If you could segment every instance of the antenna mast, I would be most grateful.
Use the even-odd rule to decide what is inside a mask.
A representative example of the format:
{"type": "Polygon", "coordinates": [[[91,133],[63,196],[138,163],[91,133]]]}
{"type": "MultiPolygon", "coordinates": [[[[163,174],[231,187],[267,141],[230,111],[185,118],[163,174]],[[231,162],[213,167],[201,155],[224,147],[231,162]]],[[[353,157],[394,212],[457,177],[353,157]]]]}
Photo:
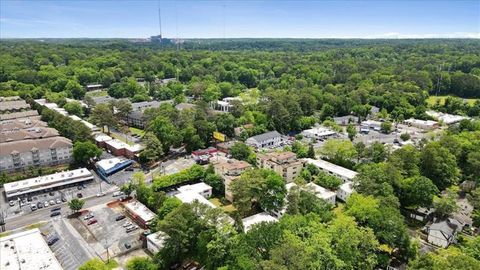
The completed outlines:
{"type": "Polygon", "coordinates": [[[160,0],[158,2],[158,13],[159,19],[158,17],[159,21],[159,40],[161,44],[162,41],[162,29],[161,14],[160,0]]]}

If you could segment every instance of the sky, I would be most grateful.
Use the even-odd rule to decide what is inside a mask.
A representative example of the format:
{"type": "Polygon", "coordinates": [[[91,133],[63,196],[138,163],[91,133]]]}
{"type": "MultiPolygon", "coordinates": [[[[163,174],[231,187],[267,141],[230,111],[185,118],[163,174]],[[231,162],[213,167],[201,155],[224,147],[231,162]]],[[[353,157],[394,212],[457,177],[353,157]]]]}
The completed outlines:
{"type": "Polygon", "coordinates": [[[67,0],[45,1],[39,0],[0,0],[0,38],[144,38],[159,34],[158,11],[159,5],[161,10],[163,37],[174,38],[455,38],[459,37],[480,38],[480,0],[372,0],[368,1],[356,0],[345,1],[313,0],[307,1],[269,0],[259,1],[255,0],[227,1],[217,0],[201,1],[178,1],[67,0]]]}

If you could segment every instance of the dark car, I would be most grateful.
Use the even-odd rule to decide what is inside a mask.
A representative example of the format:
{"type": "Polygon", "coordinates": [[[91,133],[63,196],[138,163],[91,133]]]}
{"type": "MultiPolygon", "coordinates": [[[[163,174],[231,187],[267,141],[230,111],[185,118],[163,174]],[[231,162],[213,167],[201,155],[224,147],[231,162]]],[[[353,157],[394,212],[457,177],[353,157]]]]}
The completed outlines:
{"type": "Polygon", "coordinates": [[[50,215],[50,217],[53,217],[61,215],[61,212],[52,212],[50,215]]]}
{"type": "Polygon", "coordinates": [[[127,217],[124,215],[120,215],[116,217],[115,220],[118,221],[125,219],[127,217]]]}
{"type": "Polygon", "coordinates": [[[130,249],[131,247],[132,246],[128,243],[125,243],[124,245],[126,249],[130,249]]]}
{"type": "Polygon", "coordinates": [[[50,197],[51,196],[54,196],[55,194],[55,192],[49,192],[50,197]]]}
{"type": "Polygon", "coordinates": [[[128,168],[126,168],[125,171],[133,171],[134,169],[130,167],[128,168]]]}
{"type": "Polygon", "coordinates": [[[56,207],[52,209],[51,208],[51,212],[60,211],[61,209],[61,207],[56,207]]]}
{"type": "Polygon", "coordinates": [[[97,223],[97,220],[95,219],[90,219],[87,223],[87,225],[91,225],[97,223]]]}
{"type": "Polygon", "coordinates": [[[67,199],[64,197],[62,197],[61,200],[63,202],[67,202],[67,199]]]}
{"type": "Polygon", "coordinates": [[[33,198],[32,200],[32,197],[28,197],[27,200],[28,202],[32,202],[33,198]]]}
{"type": "Polygon", "coordinates": [[[82,190],[82,186],[77,186],[78,191],[79,190],[82,190]]]}
{"type": "Polygon", "coordinates": [[[58,236],[55,236],[51,237],[51,238],[47,240],[47,242],[49,246],[52,245],[59,240],[59,237],[58,236]]]}
{"type": "Polygon", "coordinates": [[[77,197],[80,198],[82,198],[83,197],[82,193],[77,193],[77,197]]]}
{"type": "Polygon", "coordinates": [[[44,206],[42,202],[38,202],[37,204],[37,208],[40,209],[42,209],[44,206]]]}

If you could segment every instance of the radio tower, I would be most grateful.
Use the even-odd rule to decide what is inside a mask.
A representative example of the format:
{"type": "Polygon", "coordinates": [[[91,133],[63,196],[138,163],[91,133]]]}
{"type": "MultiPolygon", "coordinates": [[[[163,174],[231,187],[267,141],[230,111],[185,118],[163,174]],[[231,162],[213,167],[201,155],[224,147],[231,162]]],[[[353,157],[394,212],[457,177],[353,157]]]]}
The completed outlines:
{"type": "Polygon", "coordinates": [[[158,8],[159,24],[159,41],[161,44],[162,40],[162,28],[161,15],[160,0],[158,2],[158,8]]]}

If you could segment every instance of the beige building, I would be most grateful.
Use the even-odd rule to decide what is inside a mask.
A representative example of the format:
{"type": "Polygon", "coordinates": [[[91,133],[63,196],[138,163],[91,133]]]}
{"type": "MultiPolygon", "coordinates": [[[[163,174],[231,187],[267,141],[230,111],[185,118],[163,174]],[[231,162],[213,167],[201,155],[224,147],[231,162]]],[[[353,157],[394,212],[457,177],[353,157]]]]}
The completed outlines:
{"type": "Polygon", "coordinates": [[[276,172],[280,175],[285,179],[287,183],[293,182],[300,173],[303,168],[305,161],[297,159],[297,157],[295,153],[287,151],[288,152],[272,152],[264,154],[257,154],[257,163],[258,167],[267,169],[271,169],[276,172]]]}
{"type": "Polygon", "coordinates": [[[253,167],[250,164],[244,161],[240,161],[235,159],[228,160],[230,161],[219,163],[214,165],[215,172],[223,178],[225,187],[225,198],[229,200],[229,201],[233,201],[233,196],[230,189],[230,184],[236,179],[245,171],[253,167]]]}

